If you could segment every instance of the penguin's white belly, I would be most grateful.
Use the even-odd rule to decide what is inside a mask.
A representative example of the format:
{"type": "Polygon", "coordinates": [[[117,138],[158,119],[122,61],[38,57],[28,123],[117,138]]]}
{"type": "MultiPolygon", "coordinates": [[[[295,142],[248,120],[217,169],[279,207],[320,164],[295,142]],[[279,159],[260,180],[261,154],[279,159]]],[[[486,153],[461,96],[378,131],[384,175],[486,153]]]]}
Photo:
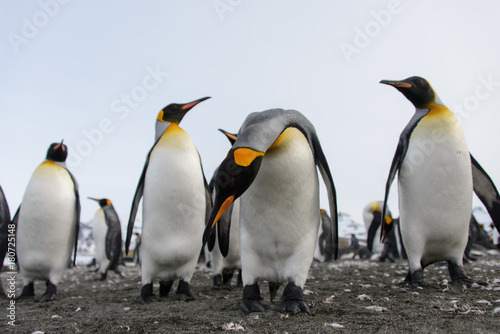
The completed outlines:
{"type": "Polygon", "coordinates": [[[167,279],[181,277],[189,282],[202,246],[202,236],[205,220],[205,189],[199,156],[192,142],[184,143],[184,147],[173,147],[167,143],[162,143],[163,137],[153,151],[150,159],[145,181],[143,205],[143,229],[141,251],[141,259],[143,271],[143,283],[155,277],[167,279]]]}
{"type": "Polygon", "coordinates": [[[240,235],[242,268],[244,285],[252,284],[255,280],[260,278],[275,282],[281,282],[291,280],[300,287],[304,285],[314,252],[319,225],[319,197],[318,178],[315,164],[309,144],[300,131],[289,127],[286,142],[270,148],[266,153],[259,171],[253,183],[241,197],[240,204],[240,235]]]}
{"type": "Polygon", "coordinates": [[[467,241],[468,231],[472,202],[472,180],[470,156],[462,131],[453,131],[437,136],[434,129],[419,129],[419,124],[412,134],[408,150],[399,173],[399,182],[400,220],[402,236],[409,257],[410,267],[419,265],[416,263],[421,261],[424,266],[433,262],[453,258],[461,260],[467,241]]]}
{"type": "Polygon", "coordinates": [[[75,200],[74,186],[71,178],[65,169],[53,163],[44,162],[35,170],[24,195],[19,215],[17,237],[17,254],[24,282],[28,283],[36,279],[49,280],[56,285],[62,276],[69,263],[74,244],[76,231],[75,220],[75,200]]]}
{"type": "Polygon", "coordinates": [[[100,273],[105,273],[109,265],[109,260],[106,253],[106,237],[108,229],[108,226],[106,225],[104,211],[101,209],[95,213],[94,220],[92,229],[95,246],[95,258],[98,265],[100,273]]]}

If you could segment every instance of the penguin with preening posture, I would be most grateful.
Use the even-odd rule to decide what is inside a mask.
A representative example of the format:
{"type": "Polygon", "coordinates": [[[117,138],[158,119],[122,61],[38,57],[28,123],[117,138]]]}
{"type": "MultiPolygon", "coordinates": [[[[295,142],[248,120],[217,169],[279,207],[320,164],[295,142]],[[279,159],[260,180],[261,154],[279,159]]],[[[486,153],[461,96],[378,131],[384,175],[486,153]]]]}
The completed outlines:
{"type": "MultiPolygon", "coordinates": [[[[385,197],[382,215],[385,215],[390,188],[397,172],[398,177],[400,223],[403,241],[409,261],[409,271],[405,280],[415,286],[425,286],[423,278],[423,269],[430,264],[440,261],[447,261],[452,282],[470,284],[475,282],[467,276],[463,268],[463,257],[468,238],[469,223],[471,215],[473,190],[486,207],[497,228],[500,229],[500,197],[491,179],[469,152],[462,128],[458,120],[450,110],[444,105],[427,80],[420,77],[411,77],[400,81],[382,80],[381,83],[395,87],[415,106],[416,112],[401,134],[395,155],[392,162],[385,190],[385,197]]],[[[386,236],[393,226],[388,222],[383,220],[382,239],[386,236]]]]}
{"type": "MultiPolygon", "coordinates": [[[[9,224],[11,224],[11,220],[9,207],[4,193],[2,188],[0,185],[0,262],[0,272],[2,268],[5,256],[6,256],[9,247],[9,224]]],[[[0,279],[0,296],[6,296],[5,292],[0,279]]],[[[12,247],[10,247],[14,250],[15,242],[11,242],[12,247]]],[[[12,228],[11,231],[14,232],[12,228]]]]}
{"type": "Polygon", "coordinates": [[[143,222],[141,238],[141,253],[142,287],[140,297],[143,302],[150,302],[154,300],[152,279],[159,278],[160,282],[159,297],[167,297],[175,279],[180,279],[176,293],[187,300],[194,299],[190,291],[190,284],[202,246],[201,240],[206,219],[211,207],[211,198],[203,171],[199,154],[187,132],[180,128],[179,124],[186,113],[199,103],[210,97],[207,97],[183,104],[170,104],[160,111],[157,117],[155,143],[147,155],[146,160],[133,201],[128,226],[125,246],[127,254],[139,205],[143,196],[143,222]]]}
{"type": "Polygon", "coordinates": [[[333,223],[326,210],[322,209],[320,211],[320,222],[318,234],[317,242],[314,254],[314,260],[320,262],[328,262],[332,260],[333,256],[333,244],[332,235],[333,223]]]}
{"type": "Polygon", "coordinates": [[[64,273],[70,263],[72,251],[74,250],[73,264],[75,264],[80,216],[80,206],[78,184],[67,168],[65,162],[68,152],[67,146],[62,143],[53,143],[49,148],[45,159],[35,170],[28,185],[17,213],[14,219],[17,223],[16,247],[18,262],[24,286],[21,294],[16,300],[35,299],[34,280],[44,280],[47,284],[46,290],[42,297],[41,301],[49,301],[55,298],[58,284],[64,273]]]}
{"type": "MultiPolygon", "coordinates": [[[[208,242],[208,249],[210,252],[210,258],[213,275],[213,289],[220,290],[220,289],[231,290],[231,280],[235,271],[238,271],[238,276],[237,287],[242,285],[241,257],[240,252],[239,220],[240,210],[239,199],[236,199],[224,213],[220,219],[227,220],[224,224],[216,224],[217,233],[212,233],[210,242],[208,242]],[[230,228],[230,231],[223,231],[224,227],[230,228]],[[229,235],[229,240],[222,240],[229,235]]],[[[232,146],[236,140],[236,135],[223,130],[219,129],[228,139],[232,146]]],[[[209,184],[209,189],[213,197],[216,193],[214,188],[217,171],[216,170],[209,184]]]]}
{"type": "MultiPolygon", "coordinates": [[[[317,239],[320,217],[318,176],[316,166],[318,167],[328,190],[328,198],[334,226],[332,230],[333,254],[336,259],[338,248],[336,196],[333,180],[324,154],[314,127],[304,115],[294,110],[273,109],[267,111],[251,113],[243,123],[237,135],[236,141],[218,168],[215,181],[216,194],[212,211],[208,220],[204,235],[204,243],[208,240],[216,224],[226,223],[219,220],[222,215],[236,199],[240,197],[240,231],[241,259],[244,285],[241,308],[244,313],[263,311],[269,307],[263,303],[258,284],[258,279],[266,279],[269,283],[272,302],[281,283],[287,282],[278,310],[282,312],[300,312],[311,313],[303,300],[303,289],[313,257],[317,239]]],[[[220,243],[230,239],[226,236],[220,243]]]]}
{"type": "Polygon", "coordinates": [[[96,247],[95,254],[96,263],[100,274],[99,282],[105,280],[107,276],[107,272],[111,270],[118,274],[121,278],[121,272],[117,269],[122,249],[122,237],[120,220],[110,200],[105,198],[101,199],[97,199],[89,197],[89,199],[96,201],[101,207],[94,216],[92,228],[92,233],[96,247]]]}

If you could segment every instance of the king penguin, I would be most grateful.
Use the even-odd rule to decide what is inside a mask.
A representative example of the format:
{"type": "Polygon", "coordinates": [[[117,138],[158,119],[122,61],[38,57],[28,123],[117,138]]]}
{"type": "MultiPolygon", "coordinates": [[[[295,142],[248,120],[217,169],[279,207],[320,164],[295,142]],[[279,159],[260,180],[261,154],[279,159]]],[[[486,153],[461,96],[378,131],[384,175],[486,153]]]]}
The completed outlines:
{"type": "Polygon", "coordinates": [[[334,223],[332,231],[335,259],[338,250],[336,196],[332,177],[313,124],[304,115],[294,110],[272,109],[267,111],[251,113],[244,121],[237,135],[236,141],[218,168],[215,183],[216,194],[213,207],[204,234],[204,243],[208,240],[214,229],[216,223],[223,224],[219,219],[225,211],[236,199],[240,197],[240,231],[241,259],[244,285],[241,308],[244,313],[263,311],[269,307],[263,303],[258,284],[258,279],[266,279],[270,283],[271,301],[281,283],[287,282],[278,310],[282,312],[300,312],[311,313],[303,300],[303,289],[314,254],[320,219],[318,175],[316,169],[316,165],[321,173],[327,189],[330,208],[334,223]]]}
{"type": "MultiPolygon", "coordinates": [[[[383,206],[383,201],[373,201],[366,205],[363,210],[363,218],[365,227],[367,231],[367,247],[372,253],[381,254],[384,246],[379,240],[381,225],[382,218],[381,213],[383,206]]],[[[387,208],[386,212],[385,219],[388,223],[392,223],[392,216],[391,212],[387,208]]]]}
{"type": "MultiPolygon", "coordinates": [[[[231,280],[236,270],[238,271],[238,276],[237,287],[242,285],[241,257],[240,252],[239,220],[240,210],[239,199],[236,199],[224,213],[220,219],[227,220],[224,224],[216,224],[217,233],[211,235],[212,239],[208,244],[213,275],[213,289],[220,290],[220,289],[231,290],[231,280]],[[228,231],[223,231],[224,226],[231,229],[228,231]],[[225,236],[229,236],[229,240],[224,240],[225,236]]],[[[228,139],[232,146],[236,140],[236,135],[223,130],[219,129],[228,139]]],[[[209,184],[209,189],[213,197],[216,193],[214,188],[217,172],[216,170],[209,184]]]]}
{"type": "Polygon", "coordinates": [[[24,287],[18,299],[35,299],[34,280],[45,280],[47,284],[46,290],[42,297],[43,302],[55,299],[58,284],[70,262],[72,250],[74,250],[73,264],[75,263],[80,219],[80,206],[78,185],[74,177],[68,170],[65,163],[68,152],[67,146],[62,143],[53,143],[49,148],[45,159],[35,170],[30,180],[15,218],[17,222],[17,256],[24,287]]]}
{"type": "MultiPolygon", "coordinates": [[[[9,207],[4,193],[2,188],[0,185],[0,261],[0,272],[3,265],[4,259],[7,253],[9,246],[9,225],[11,224],[11,220],[9,207]]],[[[5,292],[0,279],[0,296],[6,296],[5,292]]],[[[15,241],[13,232],[10,240],[12,247],[10,248],[14,249],[15,241]]],[[[14,232],[12,228],[10,230],[14,232]]]]}
{"type": "MultiPolygon", "coordinates": [[[[427,265],[440,261],[447,261],[452,282],[470,285],[474,281],[467,276],[463,268],[463,257],[468,238],[469,221],[471,216],[473,190],[485,205],[497,228],[500,229],[500,197],[491,179],[469,152],[463,131],[458,120],[450,110],[444,105],[427,80],[420,77],[412,77],[399,81],[382,80],[381,83],[395,87],[415,106],[416,112],[401,134],[386,185],[384,207],[381,215],[385,215],[390,187],[398,171],[398,178],[400,222],[403,241],[409,261],[409,271],[405,281],[417,286],[424,286],[423,271],[427,265]]],[[[382,238],[386,236],[393,225],[383,221],[382,238]]]]}
{"type": "Polygon", "coordinates": [[[152,279],[160,278],[160,297],[167,297],[174,280],[180,279],[177,292],[188,300],[193,300],[189,285],[202,247],[201,239],[207,215],[210,211],[211,201],[208,185],[204,176],[200,156],[187,132],[180,128],[179,124],[186,113],[199,103],[210,97],[206,97],[184,104],[170,104],[160,111],[157,117],[155,143],[147,155],[146,160],[133,201],[129,220],[125,247],[127,253],[140,200],[143,196],[143,218],[141,252],[142,287],[140,297],[143,302],[150,302],[154,300],[152,279]]]}
{"type": "Polygon", "coordinates": [[[103,199],[97,199],[88,197],[90,199],[96,201],[102,207],[95,213],[92,228],[93,236],[96,247],[95,252],[95,258],[101,275],[99,279],[101,281],[106,279],[108,270],[112,270],[120,276],[122,276],[117,267],[122,251],[122,237],[120,220],[110,200],[105,198],[103,199]]]}
{"type": "Polygon", "coordinates": [[[318,234],[317,242],[314,254],[314,260],[318,262],[328,262],[332,260],[333,254],[332,252],[333,248],[332,232],[331,231],[333,227],[333,223],[326,210],[322,209],[320,211],[320,222],[318,234]]]}

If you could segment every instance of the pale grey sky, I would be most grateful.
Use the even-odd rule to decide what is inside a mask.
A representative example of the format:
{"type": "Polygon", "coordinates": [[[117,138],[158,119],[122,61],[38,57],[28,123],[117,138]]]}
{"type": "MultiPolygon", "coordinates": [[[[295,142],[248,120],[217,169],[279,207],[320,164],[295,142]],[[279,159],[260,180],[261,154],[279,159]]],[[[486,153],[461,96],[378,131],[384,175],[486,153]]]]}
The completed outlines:
{"type": "MultiPolygon", "coordinates": [[[[500,47],[498,41],[500,4],[496,1],[287,1],[200,0],[184,1],[88,1],[48,0],[15,2],[2,0],[0,4],[0,92],[0,151],[2,155],[0,181],[13,213],[17,208],[33,171],[44,158],[49,144],[63,139],[70,148],[69,167],[79,182],[82,199],[82,221],[90,220],[98,206],[85,197],[107,197],[113,202],[125,226],[131,203],[147,152],[153,143],[155,118],[160,109],[172,102],[188,102],[204,96],[213,97],[191,110],[180,124],[191,136],[201,155],[207,180],[230,148],[218,128],[236,132],[248,113],[278,107],[299,110],[314,123],[332,171],[337,191],[339,209],[360,221],[362,209],[368,202],[382,199],[386,180],[399,135],[413,114],[414,107],[397,90],[379,84],[380,79],[402,79],[416,74],[428,79],[446,105],[460,117],[472,153],[496,182],[500,182],[500,159],[498,155],[500,108],[500,47]]],[[[397,215],[397,187],[394,183],[389,204],[397,215]]],[[[328,208],[324,197],[321,206],[328,208]]]]}

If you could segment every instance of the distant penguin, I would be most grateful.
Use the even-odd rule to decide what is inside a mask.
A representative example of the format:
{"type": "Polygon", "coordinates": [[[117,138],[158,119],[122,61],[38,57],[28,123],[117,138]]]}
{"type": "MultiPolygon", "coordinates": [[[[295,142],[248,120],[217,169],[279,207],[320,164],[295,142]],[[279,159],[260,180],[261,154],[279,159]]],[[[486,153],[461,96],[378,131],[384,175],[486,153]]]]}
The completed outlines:
{"type": "Polygon", "coordinates": [[[314,260],[320,262],[327,262],[332,260],[333,256],[333,244],[332,235],[333,223],[327,212],[323,208],[320,211],[320,222],[317,241],[316,248],[314,254],[314,260]]]}
{"type": "MultiPolygon", "coordinates": [[[[11,220],[9,207],[5,196],[2,188],[0,185],[0,261],[1,259],[0,268],[0,272],[3,266],[3,263],[9,247],[9,224],[11,224],[11,220]]],[[[6,296],[2,284],[0,278],[0,296],[6,296]]],[[[12,239],[11,248],[14,249],[15,245],[14,239],[12,239]]]]}
{"type": "Polygon", "coordinates": [[[204,175],[199,154],[190,137],[179,125],[185,114],[192,108],[209,97],[207,97],[185,104],[170,104],[160,111],[157,117],[155,143],[147,155],[146,160],[133,201],[129,220],[125,247],[127,254],[133,232],[133,228],[140,200],[143,196],[143,222],[141,238],[141,255],[142,287],[140,297],[143,302],[153,301],[153,278],[160,278],[160,297],[167,297],[174,280],[180,279],[176,294],[182,294],[188,301],[193,299],[189,286],[202,246],[201,239],[207,215],[211,206],[211,198],[204,175]]]}
{"type": "Polygon", "coordinates": [[[101,207],[95,214],[93,219],[92,232],[94,240],[96,246],[95,255],[96,262],[99,268],[100,276],[99,280],[102,281],[106,279],[108,270],[112,270],[121,277],[122,275],[118,269],[118,265],[122,250],[122,241],[121,226],[119,218],[110,200],[105,198],[103,199],[97,199],[88,197],[90,199],[96,201],[101,207]]]}
{"type": "MultiPolygon", "coordinates": [[[[411,77],[401,81],[392,81],[384,80],[380,82],[395,87],[415,106],[416,112],[401,134],[386,184],[383,214],[385,214],[390,187],[397,173],[398,177],[400,222],[402,235],[409,262],[409,271],[405,280],[416,286],[425,286],[423,278],[423,269],[430,264],[440,261],[447,261],[452,282],[470,284],[474,282],[464,271],[462,259],[467,242],[472,205],[472,191],[476,193],[486,207],[498,230],[500,226],[500,197],[492,181],[469,152],[461,125],[452,112],[444,105],[428,82],[420,77],[411,77]]],[[[382,237],[386,236],[393,225],[383,222],[382,237]]]]}
{"type": "MultiPolygon", "coordinates": [[[[381,212],[383,207],[383,201],[373,201],[366,205],[363,210],[363,218],[365,227],[367,231],[367,246],[369,250],[373,253],[381,255],[385,244],[379,241],[380,231],[382,220],[381,212]]],[[[385,218],[388,222],[392,222],[392,215],[388,208],[386,213],[385,218]]]]}
{"type": "Polygon", "coordinates": [[[65,163],[68,152],[67,146],[62,143],[53,143],[48,150],[46,158],[35,170],[28,185],[18,212],[17,221],[17,238],[16,242],[18,263],[24,286],[21,295],[16,299],[35,299],[34,280],[46,280],[47,288],[42,297],[43,302],[55,299],[58,284],[70,262],[72,250],[74,253],[73,264],[75,264],[80,216],[80,206],[78,185],[74,177],[68,170],[65,163]]]}
{"type": "MultiPolygon", "coordinates": [[[[241,287],[242,283],[239,226],[239,218],[240,210],[239,199],[236,199],[221,217],[220,219],[228,220],[224,224],[216,225],[217,232],[211,235],[216,238],[211,242],[216,245],[209,245],[211,266],[213,271],[213,289],[231,289],[231,280],[235,271],[238,271],[238,278],[237,285],[241,287]],[[229,234],[229,241],[220,240],[229,234]],[[230,227],[230,231],[223,231],[222,227],[230,227]],[[228,245],[227,249],[221,249],[219,242],[223,247],[228,245]]],[[[236,135],[223,130],[219,129],[228,139],[232,146],[236,139],[236,135]]],[[[216,170],[209,184],[209,189],[213,197],[215,196],[214,185],[217,172],[216,170]]]]}
{"type": "Polygon", "coordinates": [[[269,307],[263,303],[258,284],[258,279],[264,279],[270,282],[271,302],[281,282],[287,282],[278,310],[282,312],[311,312],[303,300],[303,289],[314,254],[320,219],[318,174],[315,166],[319,168],[328,191],[328,198],[334,226],[332,230],[333,254],[336,259],[338,249],[336,196],[333,181],[329,168],[314,127],[302,114],[294,110],[273,109],[267,111],[251,113],[243,123],[237,135],[236,141],[217,171],[215,185],[216,195],[213,209],[208,220],[204,235],[204,243],[208,240],[214,229],[216,223],[224,224],[220,217],[236,199],[240,197],[240,231],[241,257],[244,287],[241,308],[244,313],[263,311],[269,307]]]}

